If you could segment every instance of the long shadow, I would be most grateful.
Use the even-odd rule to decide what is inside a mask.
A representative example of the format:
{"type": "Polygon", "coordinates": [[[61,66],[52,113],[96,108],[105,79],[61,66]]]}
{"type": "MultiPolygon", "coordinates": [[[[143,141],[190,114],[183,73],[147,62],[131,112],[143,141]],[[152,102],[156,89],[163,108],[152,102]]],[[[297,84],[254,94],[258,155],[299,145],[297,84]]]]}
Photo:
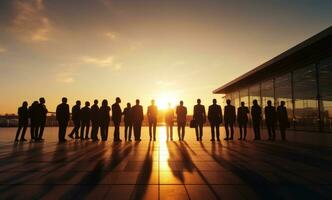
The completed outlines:
{"type": "MultiPolygon", "coordinates": [[[[211,153],[205,148],[204,144],[201,144],[203,150],[213,158],[217,163],[223,167],[230,167],[230,171],[235,175],[239,177],[240,179],[246,183],[246,185],[253,189],[253,190],[259,199],[284,199],[282,195],[277,191],[275,187],[276,185],[272,183],[263,176],[253,170],[248,169],[244,169],[243,167],[238,166],[231,161],[229,161],[219,156],[216,150],[216,144],[212,142],[211,153]]],[[[304,199],[308,198],[309,199],[322,199],[323,197],[316,194],[301,185],[301,193],[303,194],[299,195],[304,199]]],[[[299,184],[293,183],[289,181],[284,183],[287,186],[299,186],[299,184]]],[[[239,158],[233,158],[236,159],[241,159],[239,158]]],[[[291,198],[293,197],[288,197],[291,198]]]]}
{"type": "Polygon", "coordinates": [[[148,145],[147,153],[146,153],[143,165],[138,176],[135,186],[135,188],[130,197],[130,199],[143,199],[144,195],[145,195],[148,188],[147,187],[148,184],[151,176],[153,164],[153,158],[154,144],[150,141],[148,145]],[[151,147],[152,145],[152,149],[151,147]]]}
{"type": "MultiPolygon", "coordinates": [[[[60,199],[66,199],[75,197],[76,198],[84,198],[94,190],[103,179],[104,178],[111,172],[129,155],[132,149],[132,145],[131,144],[127,144],[124,149],[125,150],[121,151],[121,143],[114,143],[112,147],[112,149],[111,160],[103,158],[98,160],[97,164],[95,166],[92,171],[93,172],[88,172],[83,176],[79,182],[76,187],[73,187],[65,192],[61,197],[60,199]]],[[[102,153],[100,156],[104,155],[102,153]]]]}

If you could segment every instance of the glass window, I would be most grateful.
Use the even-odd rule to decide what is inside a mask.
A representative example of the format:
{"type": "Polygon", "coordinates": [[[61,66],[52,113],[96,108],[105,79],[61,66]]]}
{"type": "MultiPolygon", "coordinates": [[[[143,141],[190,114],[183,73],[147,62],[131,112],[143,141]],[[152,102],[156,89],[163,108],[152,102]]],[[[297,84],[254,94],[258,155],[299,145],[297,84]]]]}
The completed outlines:
{"type": "Polygon", "coordinates": [[[292,100],[291,75],[290,73],[289,73],[282,76],[278,77],[275,78],[275,95],[276,105],[280,105],[280,104],[281,101],[285,101],[285,105],[287,109],[288,116],[290,123],[293,119],[293,105],[292,100]]]}
{"type": "Polygon", "coordinates": [[[233,93],[232,94],[232,103],[230,103],[236,107],[236,108],[239,107],[239,100],[240,102],[239,92],[237,91],[233,93]]]}
{"type": "Polygon", "coordinates": [[[260,90],[260,85],[258,84],[251,86],[249,89],[250,102],[249,107],[251,107],[253,100],[257,100],[259,105],[261,105],[260,90]]]}
{"type": "MultiPolygon", "coordinates": [[[[249,106],[249,91],[247,87],[246,89],[244,89],[240,90],[240,103],[243,102],[245,103],[245,106],[249,106]]],[[[237,109],[240,105],[237,107],[236,107],[237,109]]]]}
{"type": "Polygon", "coordinates": [[[303,130],[319,130],[318,112],[317,91],[316,72],[315,65],[309,65],[309,66],[296,70],[293,75],[294,87],[294,100],[295,106],[294,111],[296,122],[296,129],[303,130]]]}
{"type": "Polygon", "coordinates": [[[273,80],[270,80],[262,82],[261,87],[262,104],[261,104],[263,109],[266,105],[267,107],[267,101],[270,100],[272,101],[272,105],[274,105],[275,101],[274,103],[274,91],[273,80]]]}
{"type": "Polygon", "coordinates": [[[323,60],[319,65],[319,82],[321,101],[320,107],[321,109],[321,115],[323,130],[326,131],[332,131],[332,82],[331,77],[332,79],[332,58],[328,58],[330,59],[323,60]]]}

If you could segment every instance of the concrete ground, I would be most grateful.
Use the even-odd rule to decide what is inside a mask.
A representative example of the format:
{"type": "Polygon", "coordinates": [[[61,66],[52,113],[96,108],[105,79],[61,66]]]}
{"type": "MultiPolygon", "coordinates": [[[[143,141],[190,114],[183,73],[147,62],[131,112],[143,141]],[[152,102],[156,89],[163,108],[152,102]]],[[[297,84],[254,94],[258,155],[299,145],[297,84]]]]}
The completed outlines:
{"type": "MultiPolygon", "coordinates": [[[[72,140],[64,144],[57,144],[57,128],[47,128],[45,132],[45,141],[41,143],[32,143],[16,144],[12,142],[16,130],[12,128],[0,128],[0,199],[147,199],[151,200],[164,199],[195,199],[199,200],[218,199],[332,199],[332,148],[328,147],[278,141],[272,142],[264,140],[260,141],[232,141],[210,142],[210,129],[205,128],[205,135],[202,142],[195,141],[195,135],[192,129],[187,128],[185,141],[179,142],[175,133],[174,141],[165,142],[166,135],[164,127],[158,127],[158,141],[149,143],[147,129],[143,128],[143,140],[139,142],[128,142],[114,143],[110,140],[106,142],[77,141],[72,140]]],[[[114,129],[110,128],[110,136],[114,129]]],[[[222,128],[222,137],[224,137],[224,132],[222,128]]]]}

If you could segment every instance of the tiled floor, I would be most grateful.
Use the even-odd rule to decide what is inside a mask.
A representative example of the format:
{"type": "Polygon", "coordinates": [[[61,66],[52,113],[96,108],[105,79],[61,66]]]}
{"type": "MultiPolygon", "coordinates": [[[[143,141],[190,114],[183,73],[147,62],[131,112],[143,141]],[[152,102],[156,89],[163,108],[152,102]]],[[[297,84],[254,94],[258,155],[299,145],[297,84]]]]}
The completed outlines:
{"type": "Polygon", "coordinates": [[[186,141],[182,142],[177,141],[165,142],[165,129],[161,127],[158,129],[159,141],[150,143],[147,139],[147,128],[143,132],[143,141],[115,143],[109,141],[105,143],[100,142],[96,143],[85,141],[70,141],[65,144],[56,144],[56,129],[52,128],[46,129],[46,141],[42,143],[28,143],[14,145],[11,141],[15,133],[15,129],[0,129],[0,199],[147,199],[151,200],[164,199],[193,199],[202,200],[215,199],[332,199],[332,149],[327,147],[320,147],[287,142],[249,141],[209,142],[209,130],[205,129],[206,134],[203,142],[195,142],[193,130],[187,129],[186,141]]]}

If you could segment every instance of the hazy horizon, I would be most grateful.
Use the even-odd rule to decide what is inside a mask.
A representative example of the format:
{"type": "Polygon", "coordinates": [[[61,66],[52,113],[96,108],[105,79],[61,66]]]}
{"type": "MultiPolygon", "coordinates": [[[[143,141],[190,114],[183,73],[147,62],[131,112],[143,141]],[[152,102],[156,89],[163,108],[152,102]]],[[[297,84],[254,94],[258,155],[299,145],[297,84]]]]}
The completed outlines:
{"type": "Polygon", "coordinates": [[[213,90],[323,30],[332,25],[332,1],[262,1],[182,0],[163,1],[159,0],[95,0],[1,0],[0,5],[0,87],[2,94],[0,100],[0,114],[15,113],[23,101],[28,101],[29,105],[40,97],[46,97],[46,107],[53,112],[63,96],[67,97],[71,106],[76,100],[89,101],[107,99],[111,105],[119,95],[122,100],[122,109],[129,102],[133,103],[138,97],[145,108],[149,105],[151,99],[155,99],[160,107],[166,107],[168,102],[176,104],[183,99],[190,115],[197,98],[201,98],[205,106],[210,105],[213,98],[217,98],[221,104],[221,96],[212,94],[213,90]]]}

